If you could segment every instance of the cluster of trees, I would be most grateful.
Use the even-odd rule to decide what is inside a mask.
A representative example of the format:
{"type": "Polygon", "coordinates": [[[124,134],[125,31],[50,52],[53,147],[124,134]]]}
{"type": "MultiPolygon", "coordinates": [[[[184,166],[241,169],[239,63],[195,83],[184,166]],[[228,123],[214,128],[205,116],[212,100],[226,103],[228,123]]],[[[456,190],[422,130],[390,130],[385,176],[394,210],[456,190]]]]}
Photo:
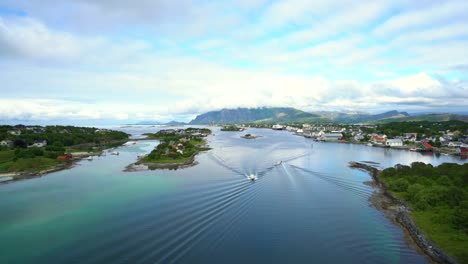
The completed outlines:
{"type": "Polygon", "coordinates": [[[152,138],[157,138],[160,140],[160,144],[147,156],[145,157],[143,161],[150,162],[154,162],[170,160],[176,160],[185,159],[191,156],[201,149],[200,148],[199,145],[203,143],[203,140],[198,137],[195,137],[190,134],[197,132],[204,134],[209,134],[212,132],[208,129],[187,128],[184,133],[166,133],[156,132],[158,133],[147,135],[152,138]],[[182,151],[182,153],[177,151],[178,149],[182,151]],[[180,144],[183,146],[178,146],[180,144]]]}
{"type": "Polygon", "coordinates": [[[468,130],[468,123],[461,121],[455,120],[450,121],[438,122],[421,121],[399,122],[395,122],[380,124],[374,129],[368,129],[370,133],[374,132],[386,134],[388,136],[393,137],[398,136],[404,133],[418,133],[418,137],[421,137],[423,134],[427,136],[434,136],[441,135],[440,131],[444,131],[448,130],[453,131],[458,131],[462,134],[466,134],[468,130]]]}
{"type": "Polygon", "coordinates": [[[95,147],[110,147],[129,138],[127,134],[123,132],[107,130],[100,130],[96,128],[67,126],[48,126],[44,127],[38,126],[27,126],[19,125],[17,126],[0,126],[0,140],[9,140],[13,141],[13,148],[7,147],[0,147],[0,172],[32,170],[55,165],[58,162],[56,158],[65,153],[67,149],[87,150],[91,150],[95,147]],[[47,145],[41,148],[35,147],[29,147],[37,140],[47,140],[47,145]],[[18,135],[11,131],[19,131],[18,135]]]}
{"type": "MultiPolygon", "coordinates": [[[[468,164],[461,165],[452,163],[444,163],[435,168],[430,164],[426,164],[419,162],[415,162],[408,166],[398,164],[394,167],[385,169],[379,174],[379,178],[387,185],[388,189],[407,201],[412,208],[416,211],[432,211],[437,212],[439,224],[450,224],[454,228],[468,235],[468,164]]],[[[432,220],[437,221],[437,219],[432,220]]]]}

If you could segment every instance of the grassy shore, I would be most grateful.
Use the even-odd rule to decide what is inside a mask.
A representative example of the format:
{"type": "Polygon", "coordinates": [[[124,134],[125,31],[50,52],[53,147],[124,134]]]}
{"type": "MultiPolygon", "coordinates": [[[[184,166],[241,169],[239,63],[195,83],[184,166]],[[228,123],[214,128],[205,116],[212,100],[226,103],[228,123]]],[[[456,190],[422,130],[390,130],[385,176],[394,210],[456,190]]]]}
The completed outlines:
{"type": "Polygon", "coordinates": [[[389,192],[394,196],[408,204],[411,209],[410,215],[422,233],[432,241],[446,253],[454,257],[461,263],[468,263],[468,164],[461,165],[455,164],[443,164],[438,167],[434,167],[429,164],[416,162],[409,166],[398,165],[394,168],[388,168],[379,173],[378,178],[386,185],[389,192]]]}

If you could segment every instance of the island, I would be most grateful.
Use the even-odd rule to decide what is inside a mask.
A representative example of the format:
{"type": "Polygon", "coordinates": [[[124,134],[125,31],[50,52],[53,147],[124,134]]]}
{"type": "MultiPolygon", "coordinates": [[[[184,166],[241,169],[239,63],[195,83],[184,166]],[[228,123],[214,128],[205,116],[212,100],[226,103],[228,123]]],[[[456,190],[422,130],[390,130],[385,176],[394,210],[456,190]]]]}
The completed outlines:
{"type": "Polygon", "coordinates": [[[141,158],[135,163],[128,166],[127,170],[131,171],[143,165],[150,169],[176,169],[194,165],[195,156],[201,151],[205,151],[211,149],[206,146],[204,138],[211,134],[211,130],[204,128],[190,128],[184,129],[169,129],[161,130],[156,133],[146,133],[147,139],[158,139],[160,142],[149,154],[141,158]]]}
{"type": "Polygon", "coordinates": [[[257,136],[250,134],[246,134],[242,136],[241,137],[241,138],[248,139],[254,139],[259,137],[261,136],[257,136]]]}
{"type": "Polygon", "coordinates": [[[468,263],[468,164],[461,165],[452,163],[445,163],[436,167],[420,162],[414,162],[409,166],[399,164],[381,171],[368,164],[352,161],[351,166],[369,171],[376,185],[381,189],[381,193],[377,193],[370,199],[373,205],[384,212],[386,216],[403,227],[417,245],[434,261],[440,263],[468,263]]]}
{"type": "Polygon", "coordinates": [[[91,127],[59,126],[28,126],[22,125],[10,126],[4,125],[0,127],[0,181],[4,183],[9,181],[33,177],[50,172],[67,168],[71,166],[73,160],[89,156],[100,154],[103,149],[114,147],[121,145],[128,140],[129,135],[123,132],[91,127]]]}

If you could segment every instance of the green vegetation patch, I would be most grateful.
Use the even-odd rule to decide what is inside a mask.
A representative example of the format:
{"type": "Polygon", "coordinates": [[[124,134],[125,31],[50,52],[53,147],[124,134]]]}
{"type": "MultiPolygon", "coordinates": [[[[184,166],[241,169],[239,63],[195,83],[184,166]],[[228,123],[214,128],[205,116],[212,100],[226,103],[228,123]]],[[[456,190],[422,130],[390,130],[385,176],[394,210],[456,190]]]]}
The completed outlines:
{"type": "Polygon", "coordinates": [[[230,132],[242,131],[243,129],[234,125],[229,125],[227,126],[223,126],[221,129],[221,131],[232,131],[230,132]]]}
{"type": "Polygon", "coordinates": [[[379,179],[385,183],[389,191],[397,197],[407,202],[412,209],[412,216],[418,226],[425,235],[434,242],[447,253],[453,256],[462,263],[468,263],[468,164],[461,165],[452,163],[444,163],[435,168],[430,164],[426,164],[419,162],[415,162],[408,166],[398,164],[394,167],[383,170],[379,175],[379,179]]]}
{"type": "Polygon", "coordinates": [[[15,126],[0,126],[0,140],[4,140],[12,143],[8,146],[0,147],[0,173],[10,172],[39,171],[51,168],[62,162],[55,159],[59,156],[67,152],[84,151],[96,152],[106,148],[118,146],[127,141],[129,135],[123,132],[89,127],[59,126],[28,126],[19,125],[15,126]],[[35,142],[45,142],[46,146],[32,147],[35,142]]]}

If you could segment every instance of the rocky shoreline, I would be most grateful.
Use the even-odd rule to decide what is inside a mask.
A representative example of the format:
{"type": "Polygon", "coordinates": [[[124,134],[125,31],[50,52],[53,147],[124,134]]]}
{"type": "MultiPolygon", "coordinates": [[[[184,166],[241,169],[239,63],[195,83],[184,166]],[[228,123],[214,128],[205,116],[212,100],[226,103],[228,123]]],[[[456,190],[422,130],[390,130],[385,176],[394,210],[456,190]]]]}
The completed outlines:
{"type": "Polygon", "coordinates": [[[392,221],[400,225],[422,252],[433,261],[437,263],[444,263],[453,264],[457,263],[454,259],[447,255],[432,242],[425,237],[411,218],[409,212],[411,210],[405,202],[393,196],[387,189],[386,185],[376,177],[380,171],[376,168],[370,165],[358,162],[350,162],[350,167],[365,170],[370,174],[373,180],[372,185],[378,188],[379,192],[374,194],[370,199],[370,202],[378,209],[384,212],[385,215],[392,221]]]}

